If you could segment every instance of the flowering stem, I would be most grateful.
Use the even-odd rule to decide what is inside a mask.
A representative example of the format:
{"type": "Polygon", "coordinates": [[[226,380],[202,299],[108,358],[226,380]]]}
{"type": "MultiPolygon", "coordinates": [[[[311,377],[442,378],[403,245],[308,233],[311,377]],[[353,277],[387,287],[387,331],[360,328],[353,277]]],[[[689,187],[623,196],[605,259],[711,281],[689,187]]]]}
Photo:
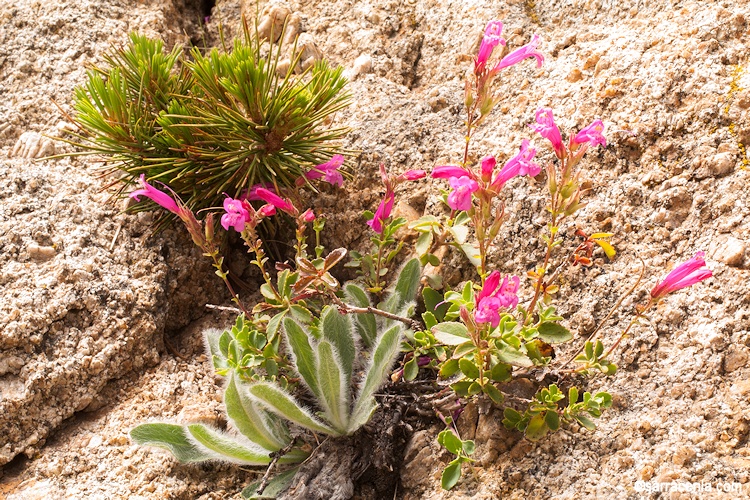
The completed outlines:
{"type": "MultiPolygon", "coordinates": [[[[573,361],[584,349],[587,342],[591,342],[597,335],[603,326],[620,306],[626,297],[630,296],[640,284],[645,270],[645,264],[641,258],[642,266],[637,280],[629,290],[628,290],[621,296],[610,310],[605,318],[599,323],[580,348],[564,363],[558,368],[562,369],[563,368],[573,361]]],[[[627,333],[632,326],[643,314],[652,305],[650,300],[648,305],[642,310],[636,309],[636,316],[623,333],[618,341],[610,350],[605,357],[610,354],[620,341],[627,333]]]]}
{"type": "Polygon", "coordinates": [[[231,295],[232,295],[232,301],[236,303],[243,313],[248,317],[250,317],[250,313],[246,310],[232,286],[228,278],[228,272],[223,270],[223,258],[219,257],[218,249],[212,248],[204,248],[204,255],[211,257],[213,261],[213,266],[217,269],[216,274],[222,279],[231,295]]]}
{"type": "Polygon", "coordinates": [[[385,246],[384,242],[380,241],[378,245],[378,252],[375,267],[375,279],[374,288],[379,289],[380,287],[380,274],[382,266],[383,252],[385,246]]]}
{"type": "Polygon", "coordinates": [[[349,313],[364,314],[369,313],[377,315],[404,323],[409,327],[415,330],[420,330],[422,326],[419,322],[410,318],[404,317],[381,310],[371,306],[365,307],[360,307],[345,303],[333,293],[328,294],[344,313],[349,313]]]}
{"type": "Polygon", "coordinates": [[[527,325],[533,314],[534,309],[543,289],[545,275],[550,261],[555,239],[557,232],[557,215],[553,212],[552,220],[549,226],[550,230],[549,238],[547,242],[547,246],[543,265],[539,270],[539,274],[535,286],[535,293],[527,309],[529,313],[524,320],[524,325],[527,325]]]}
{"type": "Polygon", "coordinates": [[[262,242],[253,229],[247,229],[242,232],[242,237],[248,247],[250,252],[254,253],[255,259],[253,262],[259,269],[265,282],[273,291],[277,299],[281,301],[282,297],[278,293],[272,282],[270,274],[266,271],[265,266],[266,257],[262,247],[262,242]]]}

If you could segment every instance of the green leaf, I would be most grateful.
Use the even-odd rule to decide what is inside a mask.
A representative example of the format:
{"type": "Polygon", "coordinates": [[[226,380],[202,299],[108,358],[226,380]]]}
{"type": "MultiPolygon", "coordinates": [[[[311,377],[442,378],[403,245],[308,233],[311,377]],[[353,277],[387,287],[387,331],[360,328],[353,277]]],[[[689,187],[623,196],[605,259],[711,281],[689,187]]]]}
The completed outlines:
{"type": "Polygon", "coordinates": [[[274,290],[267,282],[261,285],[260,289],[262,296],[273,303],[278,302],[278,298],[274,290]]]}
{"type": "Polygon", "coordinates": [[[415,250],[419,256],[425,255],[429,250],[432,244],[433,239],[433,235],[431,231],[420,233],[416,241],[415,246],[415,250]]]}
{"type": "Polygon", "coordinates": [[[386,299],[383,307],[386,311],[397,315],[403,308],[405,304],[414,301],[420,285],[421,270],[421,266],[418,259],[414,258],[407,262],[401,270],[395,286],[390,296],[386,299]]]}
{"type": "Polygon", "coordinates": [[[575,418],[582,426],[591,431],[593,431],[596,429],[596,425],[588,418],[583,415],[579,414],[575,416],[575,418]]]}
{"type": "Polygon", "coordinates": [[[479,378],[480,374],[479,368],[477,366],[473,361],[466,358],[460,358],[459,361],[459,367],[461,371],[468,379],[475,380],[479,378]]]}
{"type": "Polygon", "coordinates": [[[472,382],[469,386],[467,390],[467,394],[468,396],[472,396],[478,394],[482,392],[482,386],[477,382],[472,382]]]}
{"type": "Polygon", "coordinates": [[[286,431],[278,423],[274,425],[270,420],[270,416],[253,401],[247,394],[246,387],[236,381],[236,375],[231,375],[224,393],[224,402],[229,420],[236,429],[249,440],[270,451],[277,451],[287,445],[290,439],[286,431]],[[238,386],[242,387],[242,391],[238,390],[238,386]]]}
{"type": "MultiPolygon", "coordinates": [[[[377,326],[375,316],[371,313],[364,313],[362,314],[355,314],[353,319],[355,327],[358,333],[367,347],[371,347],[377,336],[377,326]]],[[[355,284],[347,284],[344,289],[347,298],[350,303],[355,306],[365,308],[371,305],[370,300],[366,293],[362,288],[355,284]]]]}
{"type": "Polygon", "coordinates": [[[403,376],[405,380],[410,381],[414,380],[418,376],[419,368],[416,357],[412,357],[410,360],[405,363],[404,367],[403,376]]]}
{"type": "Polygon", "coordinates": [[[303,325],[307,325],[311,323],[313,319],[311,312],[307,309],[298,304],[294,304],[290,306],[289,311],[293,319],[299,323],[303,325]]]}
{"type": "Polygon", "coordinates": [[[470,340],[468,330],[463,323],[455,322],[443,322],[432,328],[432,332],[437,340],[446,345],[460,345],[470,340]]]}
{"type": "Polygon", "coordinates": [[[442,294],[435,290],[429,287],[425,287],[422,292],[424,300],[426,311],[433,313],[438,321],[443,321],[446,312],[451,304],[444,302],[442,294]]]}
{"type": "Polygon", "coordinates": [[[533,416],[530,420],[525,431],[525,437],[531,441],[535,442],[543,438],[548,433],[549,429],[545,420],[545,412],[542,412],[533,416]]]}
{"type": "Polygon", "coordinates": [[[438,324],[438,321],[435,316],[432,312],[426,312],[422,313],[422,319],[424,323],[426,328],[431,330],[431,328],[432,328],[438,324]]]}
{"type": "Polygon", "coordinates": [[[521,413],[510,407],[506,407],[504,410],[504,418],[510,423],[512,427],[516,425],[522,421],[523,417],[521,413]]]}
{"type": "Polygon", "coordinates": [[[468,341],[455,347],[454,352],[453,350],[452,357],[455,359],[459,359],[475,352],[477,348],[472,341],[468,341]]]}
{"type": "Polygon", "coordinates": [[[545,418],[545,422],[549,429],[554,432],[558,430],[560,426],[560,422],[559,415],[557,411],[551,410],[546,412],[545,418]]]}
{"type": "Polygon", "coordinates": [[[472,455],[475,451],[475,442],[472,440],[463,440],[462,443],[463,453],[468,456],[472,455]]]}
{"type": "Polygon", "coordinates": [[[484,393],[488,395],[493,402],[497,405],[503,404],[504,400],[504,396],[494,385],[490,383],[486,383],[483,387],[484,393]]]}
{"type": "Polygon", "coordinates": [[[455,240],[458,244],[463,245],[466,241],[468,237],[469,232],[469,228],[465,225],[456,225],[452,227],[451,226],[450,230],[455,240]]]}
{"type": "Polygon", "coordinates": [[[566,342],[572,339],[573,337],[572,333],[567,328],[557,323],[545,322],[538,325],[539,338],[550,344],[566,342]]]}
{"type": "Polygon", "coordinates": [[[330,343],[324,340],[318,346],[318,378],[321,395],[321,402],[325,409],[325,413],[329,421],[336,430],[343,434],[346,433],[348,421],[349,382],[344,375],[344,369],[338,356],[336,356],[330,343]]]}
{"type": "Polygon", "coordinates": [[[275,337],[277,333],[282,321],[287,314],[288,310],[284,310],[274,315],[268,322],[266,326],[266,335],[270,338],[275,337]]]}
{"type": "Polygon", "coordinates": [[[497,363],[492,369],[490,373],[490,377],[493,381],[500,382],[506,382],[510,381],[512,374],[512,367],[504,363],[497,363]]]}
{"type": "Polygon", "coordinates": [[[231,462],[250,465],[264,465],[270,463],[270,459],[269,452],[256,445],[254,446],[242,446],[235,437],[216,429],[212,429],[204,425],[205,424],[189,424],[185,427],[192,438],[206,448],[222,456],[223,459],[231,462]]]}
{"type": "Polygon", "coordinates": [[[187,431],[183,426],[179,425],[164,423],[151,423],[147,424],[141,424],[130,431],[131,438],[138,444],[142,445],[159,447],[170,451],[179,461],[184,463],[191,462],[198,462],[207,460],[220,458],[218,454],[197,447],[193,441],[189,439],[187,431]]]}
{"type": "Polygon", "coordinates": [[[445,429],[439,433],[438,437],[438,441],[440,445],[444,447],[450,452],[455,455],[460,455],[462,451],[463,445],[461,440],[453,431],[449,429],[445,429]]]}
{"type": "Polygon", "coordinates": [[[367,422],[375,406],[373,395],[378,388],[382,385],[398,351],[401,339],[401,325],[395,325],[387,330],[378,338],[373,350],[371,360],[366,372],[366,377],[360,388],[359,394],[350,421],[350,432],[354,431],[367,422]]]}
{"type": "Polygon", "coordinates": [[[445,469],[442,474],[441,479],[441,485],[444,490],[449,490],[453,488],[457,483],[461,476],[461,461],[457,459],[449,463],[445,469]]]}
{"type": "Polygon", "coordinates": [[[441,378],[446,379],[454,375],[459,370],[459,366],[458,359],[452,358],[443,363],[439,372],[441,378]]]}
{"type": "Polygon", "coordinates": [[[578,390],[575,386],[571,386],[569,390],[568,397],[568,401],[569,405],[572,404],[576,403],[578,400],[579,394],[578,390]]]}
{"type": "Polygon", "coordinates": [[[248,500],[267,500],[276,499],[282,493],[287,490],[292,483],[295,475],[300,467],[295,467],[274,476],[268,482],[263,492],[259,495],[255,494],[260,486],[261,481],[257,481],[245,487],[241,493],[242,498],[248,500]]]}
{"type": "Polygon", "coordinates": [[[313,394],[320,396],[320,390],[317,375],[317,358],[315,353],[309,342],[308,336],[296,322],[290,318],[285,318],[284,325],[286,335],[294,356],[294,364],[304,381],[310,389],[313,394]]]}
{"type": "Polygon", "coordinates": [[[480,252],[478,247],[472,244],[468,243],[460,244],[460,247],[471,263],[471,264],[478,268],[481,264],[480,252]]]}
{"type": "Polygon", "coordinates": [[[436,255],[432,254],[426,254],[425,257],[426,262],[433,266],[434,267],[438,267],[440,264],[440,260],[436,255]]]}
{"type": "Polygon", "coordinates": [[[461,380],[454,383],[450,386],[455,393],[462,397],[466,397],[470,395],[469,392],[470,387],[475,383],[469,380],[468,380],[461,380]]]}
{"type": "Polygon", "coordinates": [[[355,342],[353,335],[353,326],[349,315],[341,314],[335,307],[327,306],[322,310],[320,324],[321,338],[329,341],[334,348],[339,359],[346,385],[350,384],[354,360],[356,355],[355,342]]]}
{"type": "Polygon", "coordinates": [[[499,360],[510,365],[521,367],[529,367],[533,366],[533,363],[529,357],[521,352],[508,346],[507,346],[497,351],[497,356],[499,360]]]}
{"type": "Polygon", "coordinates": [[[259,400],[266,408],[280,416],[310,430],[320,432],[334,436],[342,435],[341,433],[315,418],[308,411],[304,409],[287,393],[275,384],[267,382],[259,382],[249,386],[248,391],[251,395],[259,400]]]}
{"type": "Polygon", "coordinates": [[[209,328],[204,331],[204,338],[206,347],[209,354],[213,356],[221,356],[222,354],[219,345],[220,339],[224,331],[214,328],[209,328]]]}

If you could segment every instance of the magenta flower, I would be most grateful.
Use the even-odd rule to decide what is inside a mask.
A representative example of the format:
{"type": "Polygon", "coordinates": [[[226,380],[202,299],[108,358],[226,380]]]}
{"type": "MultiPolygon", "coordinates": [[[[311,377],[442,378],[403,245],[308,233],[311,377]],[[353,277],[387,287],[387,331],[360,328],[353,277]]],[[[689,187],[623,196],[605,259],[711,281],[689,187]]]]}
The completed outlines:
{"type": "Polygon", "coordinates": [[[426,176],[426,171],[419,169],[411,169],[398,176],[397,181],[412,181],[421,179],[426,176]]]}
{"type": "Polygon", "coordinates": [[[298,211],[290,201],[283,199],[269,190],[264,188],[258,188],[256,191],[256,195],[262,200],[270,204],[276,208],[292,215],[297,215],[298,211]]]}
{"type": "Polygon", "coordinates": [[[276,211],[276,207],[274,205],[270,204],[264,204],[257,212],[258,214],[263,217],[269,217],[275,215],[276,211]]]}
{"type": "Polygon", "coordinates": [[[515,276],[506,276],[500,284],[500,273],[494,270],[486,279],[482,289],[475,298],[476,305],[474,314],[476,323],[490,323],[493,328],[499,324],[500,317],[499,313],[500,309],[511,309],[516,307],[518,303],[518,298],[517,293],[520,283],[519,277],[515,276]]]}
{"type": "Polygon", "coordinates": [[[495,48],[498,44],[505,45],[506,41],[501,36],[503,25],[501,21],[497,20],[495,21],[490,21],[487,25],[484,34],[475,62],[475,74],[481,73],[484,69],[495,48]]]}
{"type": "Polygon", "coordinates": [[[472,205],[472,195],[479,187],[477,182],[467,176],[457,177],[453,177],[449,179],[450,186],[454,189],[449,195],[447,201],[451,209],[456,210],[462,210],[466,211],[471,209],[472,205]]]}
{"type": "Polygon", "coordinates": [[[324,177],[324,181],[340,187],[343,185],[343,176],[338,170],[342,165],[344,161],[344,157],[340,154],[336,154],[327,162],[314,167],[304,174],[305,179],[312,180],[324,177]]]}
{"type": "Polygon", "coordinates": [[[438,166],[433,168],[431,175],[432,178],[441,178],[445,179],[465,177],[472,178],[474,177],[473,173],[466,169],[456,166],[438,166]]]}
{"type": "Polygon", "coordinates": [[[301,216],[301,219],[308,223],[314,221],[315,219],[315,215],[313,210],[308,208],[301,216]]]}
{"type": "Polygon", "coordinates": [[[578,144],[586,143],[587,142],[593,147],[600,145],[606,148],[606,139],[603,134],[604,126],[602,120],[598,119],[589,125],[581,130],[574,138],[572,142],[578,144]]]}
{"type": "Polygon", "coordinates": [[[377,234],[382,234],[383,230],[383,225],[386,219],[390,216],[395,199],[395,195],[393,191],[388,190],[371,220],[367,221],[367,223],[377,234]]]}
{"type": "Polygon", "coordinates": [[[147,182],[144,174],[141,174],[140,181],[142,188],[132,192],[129,196],[138,201],[140,196],[145,196],[162,207],[177,215],[182,220],[196,245],[203,248],[206,243],[206,237],[203,231],[203,226],[196,218],[192,211],[180,202],[178,203],[179,198],[172,191],[172,195],[166,193],[152,186],[147,182]]]}
{"type": "Polygon", "coordinates": [[[257,189],[264,189],[269,191],[273,193],[277,193],[275,188],[272,184],[260,183],[252,186],[247,192],[243,192],[241,198],[247,199],[249,201],[258,201],[263,199],[257,195],[257,189]]]}
{"type": "Polygon", "coordinates": [[[493,69],[495,72],[507,67],[511,66],[521,61],[526,58],[533,57],[536,59],[538,68],[540,68],[544,61],[544,56],[536,50],[540,40],[539,36],[535,34],[529,43],[505,56],[493,69]]]}
{"type": "Polygon", "coordinates": [[[491,156],[486,156],[488,157],[483,158],[481,162],[481,173],[483,180],[489,180],[496,166],[496,161],[495,157],[491,156]]]}
{"type": "Polygon", "coordinates": [[[145,174],[141,174],[140,181],[142,188],[132,192],[129,196],[137,201],[140,201],[139,196],[145,196],[162,207],[177,215],[181,216],[181,210],[174,198],[168,194],[152,186],[146,181],[145,174]]]}
{"type": "Polygon", "coordinates": [[[497,175],[489,188],[498,193],[506,182],[515,177],[521,175],[527,175],[534,177],[540,173],[541,167],[532,161],[537,151],[533,148],[529,147],[529,140],[523,139],[520,151],[516,156],[509,160],[497,175]]]}
{"type": "Polygon", "coordinates": [[[227,232],[231,226],[238,232],[242,232],[245,227],[245,223],[250,221],[251,217],[249,207],[244,204],[242,200],[234,199],[228,197],[224,200],[223,205],[225,212],[221,218],[221,224],[227,232]]]}
{"type": "Polygon", "coordinates": [[[558,127],[555,123],[553,113],[550,108],[540,108],[536,113],[536,120],[537,124],[533,125],[529,125],[534,131],[539,133],[543,137],[550,141],[557,156],[561,159],[564,155],[564,148],[560,132],[558,127]]]}
{"type": "Polygon", "coordinates": [[[658,299],[672,292],[692,285],[709,278],[713,275],[712,271],[708,269],[701,269],[705,267],[704,252],[699,251],[689,260],[679,265],[668,274],[664,280],[652,289],[651,295],[654,299],[658,299]]]}

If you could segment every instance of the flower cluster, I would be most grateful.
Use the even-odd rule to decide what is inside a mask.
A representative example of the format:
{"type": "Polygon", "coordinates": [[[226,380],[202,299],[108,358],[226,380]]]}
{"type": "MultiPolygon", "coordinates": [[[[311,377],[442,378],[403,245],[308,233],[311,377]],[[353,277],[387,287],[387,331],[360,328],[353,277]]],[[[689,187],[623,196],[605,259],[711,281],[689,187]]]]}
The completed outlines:
{"type": "Polygon", "coordinates": [[[469,211],[472,206],[472,194],[476,193],[481,198],[491,197],[499,192],[508,181],[517,176],[526,175],[533,177],[540,173],[541,167],[532,161],[536,153],[536,149],[529,147],[529,140],[523,140],[519,153],[508,161],[500,170],[496,172],[496,158],[492,156],[485,157],[481,162],[479,175],[470,169],[448,165],[435,167],[430,175],[434,178],[441,179],[448,179],[453,190],[449,195],[447,201],[451,209],[469,211]]]}
{"type": "MultiPolygon", "coordinates": [[[[532,129],[550,142],[555,153],[560,160],[564,159],[566,154],[566,150],[563,143],[560,131],[554,120],[553,110],[549,108],[540,108],[536,113],[536,124],[529,125],[532,129]]],[[[572,152],[576,152],[579,159],[589,146],[594,147],[598,145],[606,147],[606,139],[603,134],[604,126],[602,120],[598,119],[582,129],[576,134],[571,136],[569,141],[568,150],[572,152]],[[582,144],[584,146],[579,149],[582,144]]]]}
{"type": "Polygon", "coordinates": [[[493,329],[498,326],[500,319],[500,309],[510,309],[515,308],[518,304],[518,298],[517,293],[520,284],[520,280],[518,276],[506,276],[501,283],[500,280],[501,274],[497,271],[493,271],[486,279],[484,285],[479,293],[475,296],[475,305],[474,318],[477,323],[490,323],[493,329]]]}

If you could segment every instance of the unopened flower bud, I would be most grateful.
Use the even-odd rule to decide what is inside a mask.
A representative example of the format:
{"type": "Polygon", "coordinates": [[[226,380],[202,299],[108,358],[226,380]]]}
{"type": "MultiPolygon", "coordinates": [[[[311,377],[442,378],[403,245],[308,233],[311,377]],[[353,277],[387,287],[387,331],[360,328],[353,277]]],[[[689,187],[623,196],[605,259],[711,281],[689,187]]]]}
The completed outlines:
{"type": "Polygon", "coordinates": [[[305,222],[310,223],[308,222],[313,222],[315,219],[315,215],[312,209],[308,209],[301,215],[301,219],[305,222]]]}

